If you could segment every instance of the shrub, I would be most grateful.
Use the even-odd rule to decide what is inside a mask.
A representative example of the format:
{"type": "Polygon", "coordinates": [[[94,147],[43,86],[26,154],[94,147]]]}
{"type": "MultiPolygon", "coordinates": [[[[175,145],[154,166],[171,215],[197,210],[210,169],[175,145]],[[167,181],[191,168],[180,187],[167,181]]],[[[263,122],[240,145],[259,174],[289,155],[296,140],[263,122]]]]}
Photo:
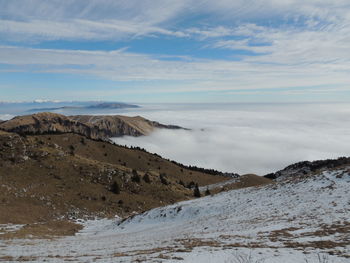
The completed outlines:
{"type": "Polygon", "coordinates": [[[70,154],[72,155],[76,154],[74,153],[75,149],[76,148],[72,145],[69,146],[70,154]]]}
{"type": "Polygon", "coordinates": [[[147,173],[143,176],[143,180],[147,183],[151,183],[151,181],[148,173],[147,173]]]}
{"type": "Polygon", "coordinates": [[[165,177],[166,175],[162,173],[161,175],[160,173],[160,180],[162,184],[167,185],[169,184],[165,177]]]}
{"type": "Polygon", "coordinates": [[[86,145],[85,138],[81,138],[80,140],[81,144],[86,145]]]}
{"type": "Polygon", "coordinates": [[[141,179],[139,175],[135,169],[132,170],[132,175],[131,179],[133,182],[140,183],[141,181],[141,179]]]}
{"type": "Polygon", "coordinates": [[[188,183],[187,188],[192,189],[194,186],[195,188],[195,184],[196,185],[194,181],[190,181],[192,182],[188,183]]]}
{"type": "Polygon", "coordinates": [[[181,180],[179,182],[180,186],[181,185],[185,187],[186,187],[185,183],[181,180]]]}
{"type": "Polygon", "coordinates": [[[207,196],[212,194],[211,193],[208,187],[205,192],[206,197],[207,196]]]}

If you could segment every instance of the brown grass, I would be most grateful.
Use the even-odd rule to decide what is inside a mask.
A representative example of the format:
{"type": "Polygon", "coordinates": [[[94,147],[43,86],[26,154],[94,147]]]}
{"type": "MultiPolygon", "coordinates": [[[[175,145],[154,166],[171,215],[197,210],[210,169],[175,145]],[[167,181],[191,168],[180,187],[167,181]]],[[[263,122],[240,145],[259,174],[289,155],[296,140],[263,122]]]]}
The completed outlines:
{"type": "MultiPolygon", "coordinates": [[[[0,131],[0,224],[12,223],[17,224],[30,224],[22,231],[24,236],[32,231],[33,235],[41,231],[38,225],[43,225],[62,217],[66,218],[112,217],[116,214],[123,217],[130,216],[134,211],[138,212],[188,199],[193,198],[193,192],[179,184],[180,179],[186,183],[194,181],[200,185],[211,184],[227,180],[229,178],[187,170],[157,156],[146,152],[114,145],[107,142],[90,140],[81,136],[72,134],[50,135],[44,135],[21,137],[15,134],[0,131]],[[133,168],[142,177],[148,172],[151,182],[147,183],[143,180],[134,183],[131,179],[133,168]],[[121,191],[119,195],[110,191],[110,187],[115,180],[120,185],[121,191]],[[164,173],[168,184],[161,183],[160,173],[164,173]]],[[[71,234],[75,231],[63,231],[67,234],[71,234]]],[[[60,233],[47,232],[55,235],[60,233]]]]}
{"type": "Polygon", "coordinates": [[[253,174],[247,174],[245,175],[240,176],[242,177],[237,178],[237,182],[230,184],[228,184],[222,187],[216,188],[212,190],[211,191],[212,195],[220,192],[225,191],[240,189],[250,187],[258,187],[263,186],[269,184],[274,184],[275,182],[270,179],[260,176],[253,174]]]}
{"type": "Polygon", "coordinates": [[[60,220],[54,220],[56,221],[51,221],[43,223],[35,223],[26,225],[22,228],[16,231],[7,233],[0,235],[0,239],[12,239],[17,238],[15,239],[24,238],[43,238],[45,239],[50,238],[70,235],[74,235],[78,231],[82,229],[81,225],[65,220],[66,221],[60,220]]]}

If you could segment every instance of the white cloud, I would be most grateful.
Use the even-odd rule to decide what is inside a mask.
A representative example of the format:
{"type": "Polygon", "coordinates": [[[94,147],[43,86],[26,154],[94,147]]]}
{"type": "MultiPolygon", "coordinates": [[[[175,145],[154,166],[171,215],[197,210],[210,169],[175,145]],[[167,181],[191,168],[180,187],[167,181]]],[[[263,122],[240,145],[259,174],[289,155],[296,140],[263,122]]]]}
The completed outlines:
{"type": "Polygon", "coordinates": [[[130,36],[137,37],[154,34],[171,35],[171,36],[182,37],[186,36],[185,33],[167,30],[159,27],[143,24],[145,23],[140,22],[117,20],[110,20],[96,21],[77,19],[71,19],[73,20],[58,21],[42,20],[20,21],[0,20],[0,32],[11,36],[14,40],[21,41],[28,39],[31,41],[54,40],[66,39],[69,40],[120,40],[130,36]]]}
{"type": "Polygon", "coordinates": [[[282,23],[291,20],[296,23],[304,20],[309,24],[330,23],[337,24],[344,21],[349,21],[349,15],[350,3],[345,0],[326,0],[320,1],[314,0],[304,1],[300,0],[280,1],[273,0],[251,1],[237,0],[239,1],[223,0],[212,1],[206,0],[147,0],[143,1],[131,0],[127,1],[103,0],[80,0],[58,1],[28,0],[0,0],[0,34],[5,35],[7,39],[22,41],[26,39],[33,40],[72,39],[107,39],[116,40],[127,37],[131,38],[136,35],[151,34],[168,34],[181,37],[189,35],[204,37],[220,37],[230,35],[232,28],[243,23],[255,23],[278,20],[282,23]],[[216,25],[209,29],[207,25],[216,25]],[[179,22],[183,23],[181,27],[178,26],[179,22]]]}
{"type": "Polygon", "coordinates": [[[147,111],[147,106],[139,112],[131,112],[126,114],[131,115],[141,114],[148,118],[166,123],[173,123],[192,128],[192,131],[180,131],[164,130],[158,131],[149,136],[136,138],[130,137],[116,138],[117,143],[143,147],[150,151],[155,152],[163,156],[183,163],[233,172],[263,174],[277,170],[297,161],[333,158],[350,155],[350,143],[348,139],[350,130],[349,121],[350,108],[348,104],[294,104],[278,105],[250,104],[212,105],[184,105],[170,106],[160,109],[147,111]],[[199,130],[204,127],[204,131],[199,130]]]}
{"type": "MultiPolygon", "coordinates": [[[[101,78],[119,81],[145,81],[152,80],[171,81],[172,85],[164,85],[159,91],[167,92],[217,90],[256,89],[317,86],[327,86],[331,87],[338,86],[348,88],[350,83],[348,76],[350,68],[345,54],[344,59],[331,64],[318,63],[314,61],[294,65],[290,65],[285,61],[287,57],[281,55],[280,63],[270,63],[262,57],[251,58],[241,61],[207,60],[198,59],[174,61],[163,60],[144,54],[131,53],[124,50],[108,51],[84,51],[40,49],[0,46],[0,57],[3,64],[13,65],[12,69],[37,72],[48,72],[93,75],[101,78]]],[[[148,92],[158,89],[151,83],[147,87],[148,92]]],[[[147,86],[146,81],[142,84],[147,86]]]]}
{"type": "MultiPolygon", "coordinates": [[[[192,1],[114,1],[110,0],[64,1],[8,1],[0,0],[0,36],[7,40],[34,41],[67,39],[72,40],[112,40],[131,39],[147,35],[171,36],[201,40],[204,48],[243,50],[260,54],[256,56],[227,57],[226,59],[198,59],[191,57],[178,57],[177,60],[165,59],[167,54],[156,56],[132,53],[122,50],[106,52],[98,51],[40,49],[0,46],[0,62],[11,67],[2,66],[1,72],[19,71],[36,72],[66,73],[92,76],[115,81],[143,81],[144,90],[166,92],[190,91],[281,88],[321,86],[348,88],[350,83],[350,5],[347,1],[313,0],[307,1],[297,0],[281,1],[271,0],[247,2],[242,0],[192,1]],[[146,81],[168,81],[171,85],[164,84],[161,89],[146,81]]],[[[136,83],[134,90],[142,91],[136,83]]]]}
{"type": "Polygon", "coordinates": [[[179,12],[179,10],[184,4],[180,1],[113,1],[109,0],[97,1],[93,0],[81,1],[40,1],[42,0],[20,1],[15,0],[11,1],[0,1],[0,5],[1,9],[0,14],[0,34],[4,34],[8,40],[23,41],[27,40],[31,41],[54,40],[66,39],[71,40],[120,40],[127,37],[131,37],[154,34],[158,34],[178,36],[183,37],[184,33],[173,31],[156,25],[158,25],[170,19],[179,12]]]}

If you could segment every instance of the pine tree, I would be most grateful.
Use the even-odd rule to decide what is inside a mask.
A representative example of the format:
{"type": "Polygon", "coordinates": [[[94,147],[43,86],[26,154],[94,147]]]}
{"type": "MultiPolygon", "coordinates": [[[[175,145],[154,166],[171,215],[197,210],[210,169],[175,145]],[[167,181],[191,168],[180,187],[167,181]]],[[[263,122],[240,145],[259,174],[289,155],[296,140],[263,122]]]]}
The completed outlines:
{"type": "Polygon", "coordinates": [[[115,193],[116,194],[120,194],[120,187],[119,185],[115,180],[111,186],[111,192],[115,193]]]}
{"type": "Polygon", "coordinates": [[[193,194],[194,192],[194,197],[198,197],[197,198],[201,197],[201,194],[199,189],[198,184],[196,184],[194,190],[193,194]]]}

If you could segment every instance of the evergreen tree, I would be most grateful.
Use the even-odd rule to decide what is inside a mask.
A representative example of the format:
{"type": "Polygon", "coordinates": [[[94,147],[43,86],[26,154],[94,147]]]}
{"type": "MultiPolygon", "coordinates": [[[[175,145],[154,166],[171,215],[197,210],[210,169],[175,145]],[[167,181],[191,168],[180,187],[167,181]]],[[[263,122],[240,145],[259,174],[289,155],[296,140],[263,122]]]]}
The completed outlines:
{"type": "Polygon", "coordinates": [[[116,194],[120,194],[120,187],[119,185],[115,180],[111,186],[111,192],[115,193],[116,194]]]}
{"type": "Polygon", "coordinates": [[[198,184],[196,184],[194,190],[193,194],[195,195],[193,196],[198,198],[202,196],[201,195],[198,185],[198,184]]]}

